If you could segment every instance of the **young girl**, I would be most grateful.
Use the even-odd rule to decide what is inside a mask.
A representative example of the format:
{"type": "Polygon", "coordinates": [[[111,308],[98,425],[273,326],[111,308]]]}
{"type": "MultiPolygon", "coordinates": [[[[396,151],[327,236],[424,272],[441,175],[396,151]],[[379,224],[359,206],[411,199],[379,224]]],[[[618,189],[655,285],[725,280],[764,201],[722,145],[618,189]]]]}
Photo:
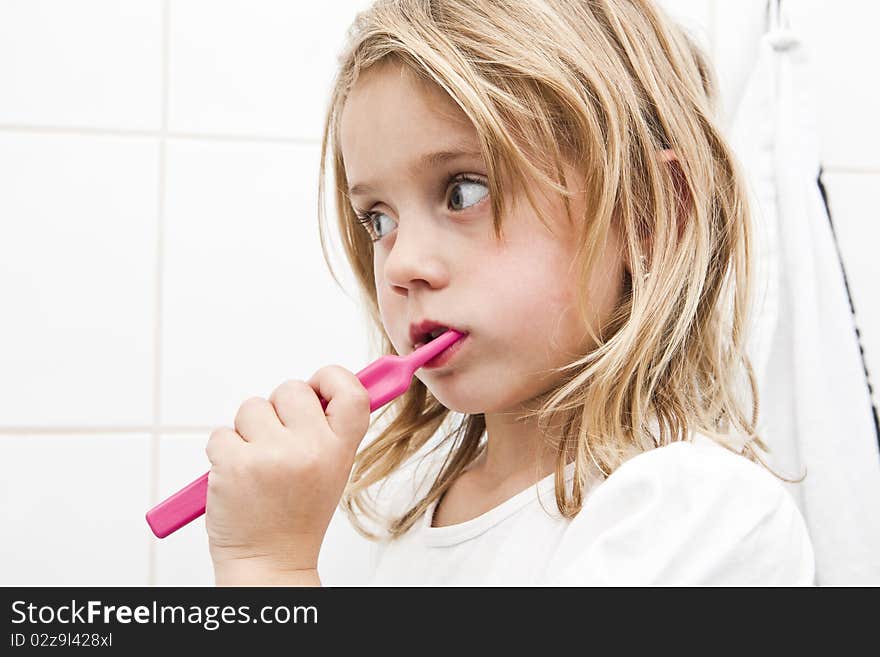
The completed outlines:
{"type": "Polygon", "coordinates": [[[812,584],[813,550],[797,506],[757,453],[768,449],[756,433],[758,399],[745,347],[749,302],[750,222],[741,175],[714,119],[714,82],[702,53],[655,5],[640,0],[381,0],[357,17],[341,60],[324,131],[319,206],[323,207],[324,158],[332,152],[340,234],[385,353],[408,354],[437,325],[468,334],[443,365],[419,370],[408,391],[376,416],[392,419],[358,452],[371,420],[366,392],[353,373],[339,366],[324,367],[308,381],[287,381],[267,399],[247,399],[231,427],[211,433],[207,528],[217,584],[320,584],[316,566],[325,531],[340,500],[359,532],[379,541],[372,584],[556,584],[812,584]],[[376,498],[394,480],[390,501],[376,498]],[[317,395],[329,400],[325,416],[317,395]]]}

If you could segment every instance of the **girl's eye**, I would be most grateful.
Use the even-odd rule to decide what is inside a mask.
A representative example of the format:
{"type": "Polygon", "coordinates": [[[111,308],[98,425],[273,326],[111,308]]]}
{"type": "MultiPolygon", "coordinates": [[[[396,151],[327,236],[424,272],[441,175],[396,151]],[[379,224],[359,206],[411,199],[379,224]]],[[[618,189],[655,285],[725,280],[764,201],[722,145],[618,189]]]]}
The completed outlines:
{"type": "Polygon", "coordinates": [[[463,203],[471,199],[473,202],[461,208],[453,208],[454,210],[459,211],[476,204],[488,195],[488,186],[479,180],[464,176],[453,179],[453,192],[450,196],[450,203],[463,203]],[[486,192],[480,195],[478,188],[483,188],[486,192]],[[457,190],[465,189],[464,193],[457,190]]]}
{"type": "MultiPolygon", "coordinates": [[[[488,195],[488,186],[484,181],[461,174],[452,178],[447,185],[452,184],[452,192],[449,197],[449,203],[453,211],[461,212],[478,203],[488,195]],[[483,188],[482,194],[479,188],[483,188]]],[[[385,236],[381,231],[381,226],[377,227],[377,222],[381,223],[383,218],[390,221],[390,217],[382,212],[356,212],[358,222],[364,225],[373,243],[385,236]]]]}
{"type": "Polygon", "coordinates": [[[378,219],[385,218],[390,220],[387,214],[379,212],[367,212],[363,213],[357,212],[357,218],[358,222],[364,225],[371,239],[371,241],[376,242],[384,236],[377,229],[374,222],[378,219]]]}

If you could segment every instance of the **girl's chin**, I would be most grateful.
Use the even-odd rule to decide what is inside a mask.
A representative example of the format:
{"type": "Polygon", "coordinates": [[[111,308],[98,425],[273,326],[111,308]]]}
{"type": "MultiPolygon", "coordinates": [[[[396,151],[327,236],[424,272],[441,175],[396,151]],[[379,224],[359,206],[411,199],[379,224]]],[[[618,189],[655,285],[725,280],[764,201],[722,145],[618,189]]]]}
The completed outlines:
{"type": "Polygon", "coordinates": [[[431,395],[441,404],[453,412],[469,414],[483,413],[482,401],[478,395],[470,394],[460,389],[452,383],[450,377],[436,376],[430,373],[423,375],[417,372],[416,376],[426,387],[431,395]]]}
{"type": "Polygon", "coordinates": [[[443,383],[426,384],[431,394],[438,402],[451,411],[457,413],[471,415],[498,412],[507,407],[496,395],[491,398],[484,395],[472,394],[448,387],[443,383]]]}

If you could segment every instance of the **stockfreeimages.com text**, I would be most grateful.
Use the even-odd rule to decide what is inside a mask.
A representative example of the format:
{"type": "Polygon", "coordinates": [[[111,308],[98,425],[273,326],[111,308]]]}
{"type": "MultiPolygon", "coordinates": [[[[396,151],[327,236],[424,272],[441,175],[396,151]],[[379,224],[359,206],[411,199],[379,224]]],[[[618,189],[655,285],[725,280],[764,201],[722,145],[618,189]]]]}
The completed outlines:
{"type": "Polygon", "coordinates": [[[126,624],[133,622],[144,624],[178,623],[183,624],[201,624],[207,630],[216,630],[223,624],[246,623],[284,624],[291,623],[318,623],[317,607],[312,606],[264,606],[252,617],[250,606],[211,605],[203,607],[196,605],[160,605],[154,600],[151,606],[105,605],[102,601],[92,600],[82,603],[72,600],[69,605],[65,604],[55,607],[48,605],[39,606],[19,600],[12,603],[13,624],[85,623],[126,624]]]}

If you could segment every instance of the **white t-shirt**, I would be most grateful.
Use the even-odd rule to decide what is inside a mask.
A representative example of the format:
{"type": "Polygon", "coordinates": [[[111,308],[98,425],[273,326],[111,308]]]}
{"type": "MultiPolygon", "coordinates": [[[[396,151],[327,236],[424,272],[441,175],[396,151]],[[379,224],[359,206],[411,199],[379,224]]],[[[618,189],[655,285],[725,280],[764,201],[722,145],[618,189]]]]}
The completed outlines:
{"type": "MultiPolygon", "coordinates": [[[[770,472],[699,435],[693,442],[679,442],[636,455],[586,493],[583,508],[574,519],[562,518],[556,506],[553,473],[537,484],[530,487],[478,517],[462,523],[441,527],[431,527],[436,501],[406,534],[393,541],[379,541],[373,548],[373,575],[368,585],[388,586],[643,585],[814,585],[814,553],[802,515],[790,495],[770,472]]],[[[405,487],[395,495],[397,511],[409,509],[414,489],[405,487]]],[[[566,483],[571,485],[574,463],[566,467],[566,483]]]]}

